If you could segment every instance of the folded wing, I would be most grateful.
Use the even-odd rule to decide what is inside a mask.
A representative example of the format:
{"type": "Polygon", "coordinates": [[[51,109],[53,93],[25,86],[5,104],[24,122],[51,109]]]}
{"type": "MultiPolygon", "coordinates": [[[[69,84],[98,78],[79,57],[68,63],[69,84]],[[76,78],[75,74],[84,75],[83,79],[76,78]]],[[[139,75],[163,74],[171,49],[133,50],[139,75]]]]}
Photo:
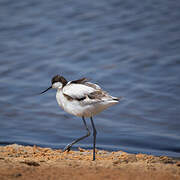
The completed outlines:
{"type": "Polygon", "coordinates": [[[73,83],[70,82],[70,83],[63,88],[63,94],[68,98],[72,100],[74,99],[75,100],[82,101],[88,103],[93,103],[107,101],[105,102],[112,101],[119,101],[119,99],[115,97],[110,96],[107,92],[102,90],[97,84],[94,84],[89,82],[85,82],[81,84],[73,83]]]}
{"type": "Polygon", "coordinates": [[[76,99],[81,99],[85,98],[90,94],[95,91],[97,91],[94,88],[87,86],[83,84],[79,84],[71,83],[67,85],[63,88],[63,94],[64,94],[71,97],[71,98],[76,99]]]}

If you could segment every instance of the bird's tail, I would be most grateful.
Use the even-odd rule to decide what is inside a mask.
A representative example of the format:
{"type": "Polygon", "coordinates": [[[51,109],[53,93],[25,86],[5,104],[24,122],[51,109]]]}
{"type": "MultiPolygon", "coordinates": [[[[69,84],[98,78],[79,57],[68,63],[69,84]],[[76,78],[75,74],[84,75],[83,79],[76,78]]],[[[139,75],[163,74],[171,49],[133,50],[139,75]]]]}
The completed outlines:
{"type": "Polygon", "coordinates": [[[112,99],[119,102],[121,98],[122,99],[124,97],[121,96],[119,97],[112,97],[112,99]]]}

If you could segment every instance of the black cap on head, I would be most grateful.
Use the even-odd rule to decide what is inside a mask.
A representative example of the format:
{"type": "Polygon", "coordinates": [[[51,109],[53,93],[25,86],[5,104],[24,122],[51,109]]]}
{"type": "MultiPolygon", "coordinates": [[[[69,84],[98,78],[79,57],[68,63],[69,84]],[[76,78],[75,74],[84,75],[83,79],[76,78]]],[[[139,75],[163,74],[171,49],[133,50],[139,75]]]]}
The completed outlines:
{"type": "Polygon", "coordinates": [[[53,84],[57,82],[61,82],[63,85],[64,87],[67,83],[67,81],[63,76],[57,75],[53,77],[51,81],[52,83],[53,84]]]}

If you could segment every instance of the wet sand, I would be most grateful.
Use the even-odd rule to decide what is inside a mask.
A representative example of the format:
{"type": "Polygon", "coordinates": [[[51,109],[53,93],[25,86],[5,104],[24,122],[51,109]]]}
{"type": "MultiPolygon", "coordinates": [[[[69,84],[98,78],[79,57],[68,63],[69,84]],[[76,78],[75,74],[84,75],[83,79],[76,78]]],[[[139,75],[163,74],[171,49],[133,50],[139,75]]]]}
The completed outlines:
{"type": "Polygon", "coordinates": [[[55,150],[48,148],[43,148],[35,146],[24,146],[13,144],[14,145],[2,146],[0,148],[0,180],[24,179],[45,180],[54,180],[59,179],[63,180],[67,179],[76,180],[90,180],[94,179],[98,180],[105,179],[111,179],[116,180],[118,179],[125,180],[180,180],[180,160],[174,159],[164,156],[159,157],[143,154],[130,154],[122,151],[110,152],[102,150],[97,150],[96,155],[96,161],[92,161],[92,150],[87,150],[79,148],[79,151],[62,152],[61,150],[55,150]]]}

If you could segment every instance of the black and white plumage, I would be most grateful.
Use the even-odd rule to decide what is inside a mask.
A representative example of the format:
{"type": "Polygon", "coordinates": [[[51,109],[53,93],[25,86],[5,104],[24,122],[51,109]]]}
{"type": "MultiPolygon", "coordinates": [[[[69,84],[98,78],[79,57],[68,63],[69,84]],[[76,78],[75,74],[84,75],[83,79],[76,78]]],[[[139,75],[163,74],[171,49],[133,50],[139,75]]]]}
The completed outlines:
{"type": "Polygon", "coordinates": [[[90,135],[90,132],[86,124],[85,118],[90,117],[92,126],[93,128],[94,144],[93,151],[93,160],[95,160],[95,154],[96,134],[97,134],[92,117],[97,114],[111,106],[118,103],[120,99],[109,95],[106,91],[102,90],[99,85],[88,82],[87,78],[78,79],[80,80],[70,81],[68,82],[64,77],[57,75],[52,78],[52,85],[47,89],[41,93],[41,94],[49,90],[49,89],[53,88],[57,89],[56,98],[59,105],[63,110],[69,113],[82,118],[85,127],[87,131],[86,135],[74,141],[70,144],[69,144],[65,147],[64,151],[67,150],[69,151],[72,146],[72,145],[90,135]]]}

